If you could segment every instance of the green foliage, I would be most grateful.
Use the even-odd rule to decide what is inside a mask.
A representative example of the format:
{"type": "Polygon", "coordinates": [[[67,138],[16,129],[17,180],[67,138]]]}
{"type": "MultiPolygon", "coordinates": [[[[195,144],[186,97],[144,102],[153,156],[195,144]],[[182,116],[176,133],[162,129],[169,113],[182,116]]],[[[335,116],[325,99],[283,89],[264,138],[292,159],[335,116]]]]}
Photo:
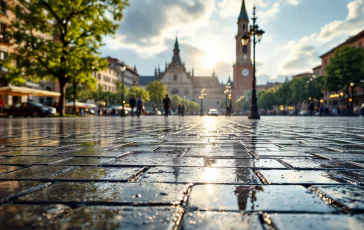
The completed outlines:
{"type": "Polygon", "coordinates": [[[152,101],[155,103],[163,100],[163,99],[168,92],[167,89],[166,85],[159,81],[153,81],[147,85],[146,89],[149,93],[151,101],[152,101]]]}
{"type": "MultiPolygon", "coordinates": [[[[326,71],[327,75],[324,81],[324,88],[329,91],[337,92],[342,90],[348,98],[352,98],[354,95],[354,88],[357,86],[363,86],[364,66],[364,50],[356,47],[345,46],[336,51],[335,55],[331,58],[330,62],[326,67],[326,71]]],[[[353,107],[353,101],[350,106],[353,107]]],[[[343,97],[340,98],[343,100],[343,97]]]]}
{"type": "Polygon", "coordinates": [[[142,88],[137,86],[135,86],[131,87],[128,91],[128,99],[129,99],[133,96],[135,96],[135,98],[138,98],[140,95],[141,97],[144,102],[145,103],[149,101],[150,99],[149,92],[142,88]]]}
{"type": "Polygon", "coordinates": [[[48,77],[59,82],[61,96],[58,107],[61,117],[64,113],[65,87],[67,83],[72,81],[81,82],[86,79],[91,78],[92,71],[105,68],[107,63],[98,56],[98,50],[102,45],[102,37],[108,35],[113,35],[118,27],[118,21],[122,20],[124,7],[128,5],[128,0],[19,0],[22,9],[20,13],[22,20],[16,20],[12,21],[9,29],[9,35],[17,46],[18,52],[10,57],[14,60],[18,60],[19,66],[11,68],[8,78],[9,82],[16,82],[20,83],[28,78],[34,81],[48,77]]]}

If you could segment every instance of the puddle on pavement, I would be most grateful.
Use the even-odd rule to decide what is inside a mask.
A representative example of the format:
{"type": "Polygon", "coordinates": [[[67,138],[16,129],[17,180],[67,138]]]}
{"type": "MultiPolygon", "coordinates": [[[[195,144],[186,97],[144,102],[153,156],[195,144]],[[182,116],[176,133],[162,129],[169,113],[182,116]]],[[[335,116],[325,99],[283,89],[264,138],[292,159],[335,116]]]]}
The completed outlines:
{"type": "Polygon", "coordinates": [[[256,186],[244,186],[222,185],[199,185],[193,186],[188,202],[188,207],[195,208],[202,210],[216,210],[267,211],[278,211],[313,212],[333,212],[334,210],[313,194],[304,187],[300,186],[278,186],[274,185],[256,186]]]}
{"type": "Polygon", "coordinates": [[[251,215],[239,213],[231,212],[225,212],[203,211],[196,211],[194,212],[188,212],[184,214],[182,225],[182,229],[186,230],[199,229],[245,229],[264,230],[260,222],[258,215],[251,215]]]}
{"type": "Polygon", "coordinates": [[[77,167],[76,169],[57,175],[51,177],[52,179],[75,180],[95,180],[118,181],[127,181],[129,177],[141,170],[143,168],[118,168],[114,167],[110,168],[106,167],[77,167]]]}
{"type": "Polygon", "coordinates": [[[182,184],[149,184],[127,183],[88,183],[78,182],[74,183],[66,182],[59,182],[40,190],[18,198],[19,201],[36,202],[48,202],[55,203],[60,202],[83,203],[85,202],[102,204],[110,203],[125,204],[123,203],[132,204],[179,204],[183,198],[183,194],[187,192],[188,187],[182,184]]]}
{"type": "Polygon", "coordinates": [[[308,230],[306,229],[315,230],[353,230],[364,229],[364,215],[357,215],[353,216],[341,215],[317,214],[272,214],[265,217],[272,222],[276,229],[283,229],[308,230]]]}
{"type": "Polygon", "coordinates": [[[66,171],[71,169],[70,167],[60,166],[33,166],[26,168],[4,175],[0,176],[0,179],[13,179],[17,180],[22,179],[44,179],[49,178],[57,174],[62,173],[66,171]]]}
{"type": "Polygon", "coordinates": [[[347,210],[354,211],[364,211],[364,188],[360,186],[313,186],[309,188],[317,194],[326,198],[328,198],[336,202],[340,205],[344,205],[347,210]]]}
{"type": "Polygon", "coordinates": [[[206,167],[202,168],[198,167],[157,167],[149,169],[141,178],[141,182],[168,182],[201,183],[234,183],[255,184],[259,184],[261,183],[256,175],[250,169],[242,168],[227,168],[223,169],[217,168],[210,168],[206,167]]]}
{"type": "Polygon", "coordinates": [[[301,170],[297,171],[289,170],[259,170],[259,173],[263,175],[265,183],[272,184],[347,184],[348,182],[325,171],[311,171],[301,170]]]}

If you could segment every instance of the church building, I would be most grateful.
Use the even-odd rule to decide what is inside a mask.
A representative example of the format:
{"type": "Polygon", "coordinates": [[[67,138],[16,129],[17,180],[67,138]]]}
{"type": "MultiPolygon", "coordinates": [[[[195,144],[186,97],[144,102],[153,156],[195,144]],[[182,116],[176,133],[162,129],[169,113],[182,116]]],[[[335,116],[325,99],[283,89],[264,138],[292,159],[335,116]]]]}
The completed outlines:
{"type": "Polygon", "coordinates": [[[176,39],[174,46],[172,61],[170,63],[166,63],[165,70],[161,72],[160,67],[156,68],[154,76],[140,76],[140,84],[142,87],[147,85],[150,81],[159,80],[167,86],[169,96],[170,95],[177,95],[183,98],[200,103],[199,95],[204,88],[206,94],[203,103],[204,112],[206,113],[210,108],[215,108],[224,113],[224,109],[220,109],[220,104],[225,101],[225,94],[224,96],[225,85],[219,82],[217,75],[214,70],[211,76],[195,76],[193,67],[191,70],[187,70],[184,63],[181,59],[178,39],[176,39]]]}
{"type": "Polygon", "coordinates": [[[249,19],[246,8],[245,4],[245,0],[242,0],[242,4],[240,12],[237,23],[238,28],[236,37],[235,35],[236,45],[236,61],[233,67],[233,102],[235,103],[238,98],[244,95],[247,95],[248,92],[252,91],[253,75],[253,65],[251,55],[251,41],[247,46],[243,47],[241,42],[241,38],[249,31],[249,19]]]}

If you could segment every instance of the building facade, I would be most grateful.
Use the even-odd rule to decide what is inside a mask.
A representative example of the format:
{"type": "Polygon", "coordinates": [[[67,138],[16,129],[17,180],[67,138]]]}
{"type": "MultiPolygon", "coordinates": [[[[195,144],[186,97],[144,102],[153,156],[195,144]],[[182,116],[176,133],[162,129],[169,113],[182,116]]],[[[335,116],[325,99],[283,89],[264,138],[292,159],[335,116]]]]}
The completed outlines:
{"type": "Polygon", "coordinates": [[[253,68],[251,56],[251,41],[247,46],[243,47],[241,42],[241,38],[249,31],[249,19],[246,8],[245,4],[245,0],[243,0],[240,12],[237,23],[238,30],[237,31],[237,35],[235,36],[236,48],[236,61],[233,66],[233,83],[234,87],[233,88],[233,103],[235,103],[238,98],[244,95],[246,95],[252,90],[253,78],[253,68]]]}
{"type": "MultiPolygon", "coordinates": [[[[321,65],[313,69],[314,73],[319,71],[320,72],[319,76],[325,76],[326,74],[325,69],[330,62],[331,58],[335,55],[336,51],[346,45],[359,48],[364,49],[364,30],[351,37],[344,42],[337,46],[332,49],[324,54],[320,56],[321,60],[321,65]]],[[[354,106],[360,106],[363,102],[364,104],[364,89],[361,87],[356,87],[354,90],[354,94],[352,99],[354,103],[354,106]]],[[[324,101],[331,105],[335,105],[339,104],[339,99],[337,96],[337,92],[324,92],[324,101]]],[[[363,78],[364,80],[364,75],[363,78]]]]}
{"type": "Polygon", "coordinates": [[[210,108],[214,108],[218,109],[221,102],[225,101],[224,91],[225,85],[219,82],[217,75],[213,72],[211,76],[194,76],[194,69],[188,71],[185,66],[181,59],[178,39],[176,39],[174,46],[172,61],[170,63],[166,63],[165,70],[161,72],[160,67],[155,68],[155,72],[154,76],[141,76],[140,79],[141,87],[146,87],[146,85],[155,80],[160,81],[167,86],[168,94],[171,95],[177,95],[183,98],[196,102],[200,102],[199,97],[201,94],[201,92],[204,88],[206,95],[204,99],[204,108],[205,112],[210,108]]]}

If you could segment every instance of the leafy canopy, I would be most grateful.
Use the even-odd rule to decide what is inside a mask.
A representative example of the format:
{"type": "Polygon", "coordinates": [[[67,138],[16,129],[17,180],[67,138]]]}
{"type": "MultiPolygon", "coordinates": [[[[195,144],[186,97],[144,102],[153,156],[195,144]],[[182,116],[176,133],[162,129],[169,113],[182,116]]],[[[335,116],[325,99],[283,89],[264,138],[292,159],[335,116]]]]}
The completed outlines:
{"type": "Polygon", "coordinates": [[[12,60],[18,60],[18,66],[10,69],[8,81],[21,83],[28,79],[35,81],[46,77],[59,82],[61,94],[60,105],[63,108],[64,100],[64,88],[67,83],[75,79],[91,78],[92,71],[105,68],[107,64],[106,60],[101,59],[98,52],[99,48],[103,45],[102,40],[103,36],[113,35],[118,27],[118,23],[123,17],[122,11],[127,4],[129,0],[23,0],[17,0],[22,7],[20,12],[21,20],[12,21],[9,32],[9,36],[13,38],[12,42],[17,47],[18,52],[12,56],[12,60]]]}

